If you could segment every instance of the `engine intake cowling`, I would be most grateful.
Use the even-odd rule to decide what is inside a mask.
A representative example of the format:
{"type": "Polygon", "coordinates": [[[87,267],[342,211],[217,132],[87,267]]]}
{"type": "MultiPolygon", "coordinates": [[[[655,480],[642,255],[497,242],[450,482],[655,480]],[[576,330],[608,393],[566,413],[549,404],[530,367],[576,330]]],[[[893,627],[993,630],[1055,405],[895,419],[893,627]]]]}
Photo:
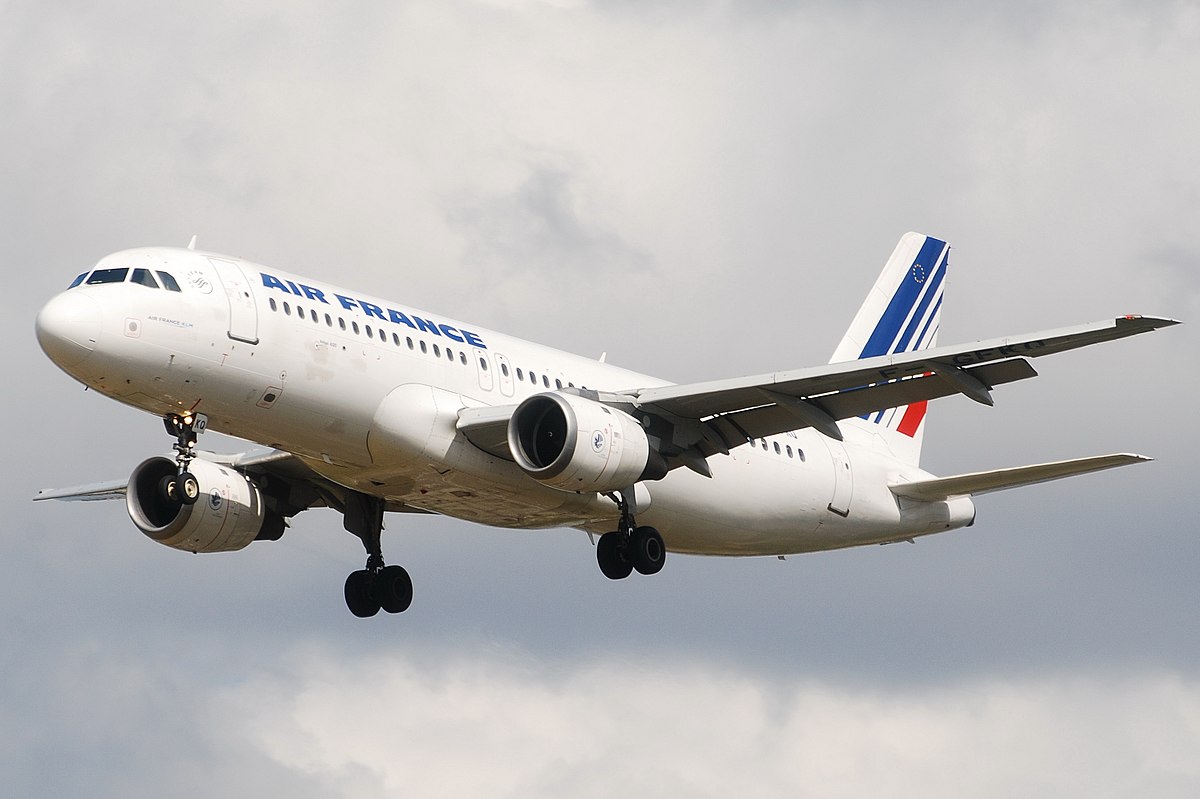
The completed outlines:
{"type": "Polygon", "coordinates": [[[518,466],[530,476],[548,486],[570,492],[600,492],[624,489],[641,480],[661,478],[666,472],[665,462],[651,447],[644,430],[635,418],[620,410],[595,401],[569,394],[543,393],[528,398],[519,405],[509,421],[508,438],[509,448],[518,466]]]}
{"type": "Polygon", "coordinates": [[[159,488],[163,478],[177,473],[176,463],[164,457],[153,457],[141,463],[131,475],[126,492],[127,510],[136,527],[151,539],[170,547],[195,553],[240,550],[257,537],[264,524],[266,513],[261,492],[249,478],[233,469],[200,459],[193,460],[188,468],[200,485],[199,501],[191,505],[168,499],[159,488]]]}

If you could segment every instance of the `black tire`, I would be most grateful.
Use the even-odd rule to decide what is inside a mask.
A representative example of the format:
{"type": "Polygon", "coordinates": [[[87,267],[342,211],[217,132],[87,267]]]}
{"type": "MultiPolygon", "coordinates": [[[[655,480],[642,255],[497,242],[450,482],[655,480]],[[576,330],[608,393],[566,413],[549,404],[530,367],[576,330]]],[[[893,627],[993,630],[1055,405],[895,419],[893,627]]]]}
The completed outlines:
{"type": "Polygon", "coordinates": [[[376,591],[381,606],[384,611],[395,614],[403,612],[410,607],[413,597],[413,587],[411,579],[408,573],[403,567],[396,565],[390,565],[383,568],[376,577],[376,591]]]}
{"type": "Polygon", "coordinates": [[[344,594],[347,606],[352,614],[360,618],[367,618],[375,615],[381,610],[381,605],[376,595],[376,576],[365,570],[357,570],[350,574],[345,582],[344,594]]]}
{"type": "Polygon", "coordinates": [[[627,548],[623,546],[622,535],[618,532],[612,532],[602,535],[597,543],[596,550],[597,561],[601,571],[608,578],[614,580],[624,579],[630,575],[633,569],[633,563],[629,558],[627,548]]]}
{"type": "Polygon", "coordinates": [[[186,505],[190,505],[195,504],[199,497],[200,489],[197,478],[189,472],[182,472],[177,479],[177,490],[179,494],[179,500],[186,505]]]}
{"type": "Polygon", "coordinates": [[[666,555],[666,549],[662,537],[655,528],[647,526],[636,527],[632,535],[630,543],[632,565],[640,574],[649,575],[658,573],[664,566],[666,555]]]}
{"type": "Polygon", "coordinates": [[[180,503],[178,488],[178,479],[176,474],[170,474],[163,477],[158,484],[158,490],[159,494],[166,502],[174,504],[180,503]]]}

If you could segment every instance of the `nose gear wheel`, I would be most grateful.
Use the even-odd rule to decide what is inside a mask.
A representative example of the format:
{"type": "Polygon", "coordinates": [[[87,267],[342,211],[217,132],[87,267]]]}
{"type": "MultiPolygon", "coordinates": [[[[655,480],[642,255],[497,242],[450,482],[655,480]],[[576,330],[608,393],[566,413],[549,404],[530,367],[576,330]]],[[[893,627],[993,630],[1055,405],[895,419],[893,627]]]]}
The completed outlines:
{"type": "Polygon", "coordinates": [[[164,425],[168,434],[177,438],[173,447],[176,453],[177,474],[163,478],[159,485],[159,492],[170,501],[192,506],[198,499],[200,492],[199,482],[189,470],[190,462],[196,458],[195,449],[198,435],[207,428],[207,417],[203,414],[170,414],[164,417],[164,425]]]}

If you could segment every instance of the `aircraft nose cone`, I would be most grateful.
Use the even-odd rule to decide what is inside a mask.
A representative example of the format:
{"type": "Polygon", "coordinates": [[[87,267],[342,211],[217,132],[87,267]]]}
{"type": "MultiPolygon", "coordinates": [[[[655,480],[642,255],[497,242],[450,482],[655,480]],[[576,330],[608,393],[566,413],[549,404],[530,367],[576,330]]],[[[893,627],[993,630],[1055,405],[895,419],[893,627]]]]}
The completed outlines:
{"type": "Polygon", "coordinates": [[[101,331],[101,308],[94,298],[78,292],[65,292],[54,297],[41,309],[36,320],[36,331],[40,346],[55,363],[63,367],[74,366],[84,361],[95,348],[101,331]]]}

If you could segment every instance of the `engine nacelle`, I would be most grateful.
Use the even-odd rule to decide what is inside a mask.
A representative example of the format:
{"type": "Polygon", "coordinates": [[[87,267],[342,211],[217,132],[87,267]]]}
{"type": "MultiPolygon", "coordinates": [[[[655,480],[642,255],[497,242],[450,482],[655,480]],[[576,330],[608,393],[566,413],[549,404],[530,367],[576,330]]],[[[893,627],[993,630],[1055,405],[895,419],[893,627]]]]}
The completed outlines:
{"type": "Polygon", "coordinates": [[[255,539],[263,527],[266,515],[261,491],[250,479],[233,469],[200,459],[193,460],[188,467],[199,483],[200,494],[196,504],[188,505],[166,498],[159,487],[162,479],[177,472],[175,461],[162,457],[153,457],[141,463],[131,475],[126,493],[127,508],[132,521],[145,535],[166,546],[195,553],[240,550],[255,539]]]}
{"type": "Polygon", "coordinates": [[[667,472],[662,456],[652,450],[643,427],[629,414],[595,401],[569,394],[543,393],[528,398],[520,404],[510,419],[507,432],[510,451],[519,467],[536,480],[556,489],[574,492],[603,492],[624,489],[643,479],[659,479],[667,472]]]}

